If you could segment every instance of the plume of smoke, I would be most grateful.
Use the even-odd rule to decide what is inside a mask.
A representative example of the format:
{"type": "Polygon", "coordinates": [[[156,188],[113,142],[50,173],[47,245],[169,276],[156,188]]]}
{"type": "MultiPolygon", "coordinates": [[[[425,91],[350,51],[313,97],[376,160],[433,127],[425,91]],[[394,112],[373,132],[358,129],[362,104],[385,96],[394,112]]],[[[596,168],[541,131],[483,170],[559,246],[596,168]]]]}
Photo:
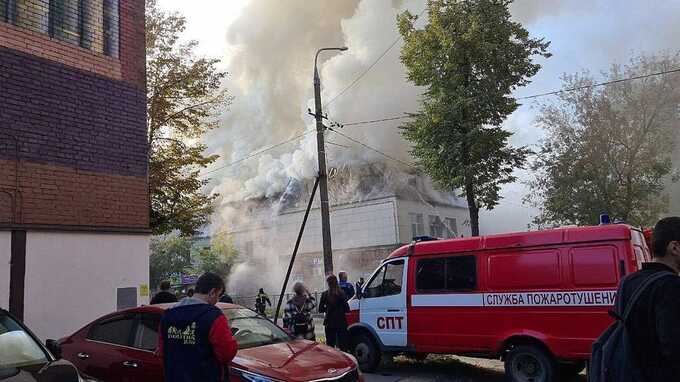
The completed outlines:
{"type": "MultiPolygon", "coordinates": [[[[213,230],[231,230],[244,226],[257,230],[257,219],[275,219],[279,207],[292,195],[305,195],[304,181],[316,174],[316,145],[313,118],[306,113],[308,108],[313,109],[312,69],[314,52],[320,47],[347,46],[349,51],[338,54],[327,53],[320,57],[323,102],[334,101],[324,109],[331,121],[350,122],[389,117],[416,110],[421,90],[409,84],[398,56],[402,42],[398,42],[367,75],[339,98],[332,100],[398,38],[395,20],[396,14],[407,9],[418,15],[425,7],[425,0],[345,0],[341,1],[260,0],[249,3],[227,33],[230,55],[231,88],[236,100],[223,122],[223,127],[206,139],[210,149],[221,156],[222,165],[242,158],[260,148],[276,144],[306,131],[310,132],[301,139],[216,174],[212,187],[223,196],[213,230]],[[250,201],[258,205],[265,198],[274,198],[267,216],[254,217],[234,202],[250,201]]],[[[671,17],[647,23],[660,26],[654,29],[641,27],[639,23],[651,18],[653,7],[631,1],[609,10],[604,2],[567,2],[556,0],[522,0],[511,4],[512,17],[530,27],[560,17],[580,26],[575,37],[573,33],[546,37],[553,40],[554,54],[562,54],[559,61],[549,62],[540,76],[558,77],[561,72],[579,70],[574,64],[605,68],[633,48],[633,41],[652,48],[663,47],[677,35],[678,24],[671,17]],[[606,27],[607,22],[621,19],[621,12],[634,12],[641,15],[638,22],[606,27]],[[588,53],[590,62],[583,62],[568,54],[573,51],[588,53]],[[596,35],[586,28],[586,24],[603,25],[596,35]],[[620,16],[606,17],[611,11],[620,16]],[[621,34],[635,37],[622,39],[621,34]]],[[[403,161],[409,162],[408,145],[401,137],[397,128],[399,120],[377,124],[345,127],[342,132],[403,161]]],[[[389,160],[330,131],[328,140],[343,146],[327,145],[328,166],[336,171],[354,171],[367,163],[389,160]]],[[[353,193],[362,188],[350,176],[345,184],[331,182],[331,197],[339,199],[366,198],[381,190],[378,186],[353,193]]],[[[510,129],[525,132],[517,136],[514,144],[534,143],[538,134],[530,127],[532,118],[521,110],[509,120],[510,129]]],[[[232,279],[248,280],[248,274],[256,273],[274,281],[282,273],[280,268],[267,263],[239,267],[254,272],[238,272],[232,279]]],[[[515,224],[518,214],[527,215],[526,208],[512,203],[492,212],[497,220],[515,224]]],[[[409,179],[409,174],[396,167],[381,174],[382,178],[394,183],[409,179]]],[[[659,5],[667,15],[680,14],[679,7],[669,2],[659,5]]],[[[277,249],[268,249],[256,254],[258,258],[276,259],[280,254],[277,249]]],[[[429,199],[441,198],[430,185],[420,190],[429,199]]],[[[513,185],[509,190],[517,194],[527,192],[521,186],[513,185]]],[[[559,82],[548,82],[544,91],[559,87],[559,82]]]]}

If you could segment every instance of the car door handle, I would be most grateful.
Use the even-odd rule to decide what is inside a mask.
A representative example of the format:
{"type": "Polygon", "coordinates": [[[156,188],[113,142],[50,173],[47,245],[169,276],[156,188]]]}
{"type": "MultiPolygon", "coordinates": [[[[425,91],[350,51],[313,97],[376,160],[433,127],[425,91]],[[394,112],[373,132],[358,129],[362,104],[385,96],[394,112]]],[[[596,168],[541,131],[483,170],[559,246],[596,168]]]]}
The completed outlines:
{"type": "Polygon", "coordinates": [[[77,354],[77,357],[82,360],[88,359],[90,357],[89,354],[82,352],[81,352],[77,354]]]}
{"type": "Polygon", "coordinates": [[[389,309],[386,311],[391,312],[401,312],[401,309],[389,309]]]}
{"type": "Polygon", "coordinates": [[[137,368],[139,366],[137,362],[129,361],[125,361],[124,363],[123,361],[123,366],[129,368],[137,368]]]}

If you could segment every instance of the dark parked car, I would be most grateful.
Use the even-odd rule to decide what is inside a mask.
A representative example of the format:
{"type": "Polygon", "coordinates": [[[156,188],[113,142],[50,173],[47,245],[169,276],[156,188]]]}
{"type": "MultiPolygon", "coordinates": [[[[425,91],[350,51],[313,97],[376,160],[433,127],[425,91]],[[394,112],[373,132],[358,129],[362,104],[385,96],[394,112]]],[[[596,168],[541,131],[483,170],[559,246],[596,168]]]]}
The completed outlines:
{"type": "Polygon", "coordinates": [[[35,335],[18,320],[13,317],[6,311],[0,308],[0,380],[4,382],[73,382],[92,381],[81,376],[75,366],[68,361],[58,359],[60,355],[59,345],[54,341],[48,341],[48,346],[52,348],[52,352],[42,345],[35,335]]]}

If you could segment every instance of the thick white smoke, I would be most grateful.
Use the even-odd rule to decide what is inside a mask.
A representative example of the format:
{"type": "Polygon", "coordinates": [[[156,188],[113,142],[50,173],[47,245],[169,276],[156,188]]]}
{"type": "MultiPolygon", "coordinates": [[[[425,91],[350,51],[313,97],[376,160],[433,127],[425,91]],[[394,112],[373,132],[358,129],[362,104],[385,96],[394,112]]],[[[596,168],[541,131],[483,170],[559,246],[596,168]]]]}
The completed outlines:
{"type": "MultiPolygon", "coordinates": [[[[243,215],[233,202],[279,195],[294,180],[308,179],[316,173],[316,142],[313,119],[306,110],[313,107],[312,70],[314,54],[319,47],[348,46],[348,52],[322,54],[320,61],[323,103],[328,102],[374,62],[398,37],[395,20],[397,14],[407,9],[416,15],[424,9],[426,0],[344,0],[340,1],[270,0],[253,0],[247,4],[236,21],[229,26],[226,37],[230,78],[228,85],[236,99],[231,109],[225,116],[221,128],[212,133],[207,142],[212,151],[221,155],[219,167],[241,159],[256,150],[274,145],[304,133],[303,137],[256,157],[231,166],[212,174],[212,191],[222,194],[218,215],[214,221],[214,230],[231,230],[236,215],[243,215]]],[[[512,6],[513,17],[524,24],[534,36],[551,40],[554,57],[541,63],[545,66],[528,88],[518,90],[518,96],[553,90],[560,87],[559,76],[563,73],[589,69],[596,73],[607,68],[612,61],[624,62],[631,53],[673,48],[678,25],[672,15],[680,15],[680,5],[676,2],[660,2],[653,7],[634,1],[569,2],[558,0],[517,0],[512,6]]],[[[367,75],[324,110],[330,121],[349,122],[390,117],[417,110],[420,90],[407,82],[399,56],[401,44],[400,40],[367,75]]],[[[339,131],[403,161],[411,162],[407,145],[398,132],[399,120],[383,123],[346,127],[339,131]]],[[[521,185],[509,185],[504,192],[506,198],[496,210],[482,215],[482,232],[515,230],[530,219],[533,212],[520,204],[521,197],[528,191],[521,185]]],[[[330,131],[327,137],[327,158],[329,167],[339,168],[387,159],[330,131]]],[[[508,119],[505,127],[518,133],[513,140],[515,145],[536,143],[541,134],[532,123],[535,113],[527,103],[508,119]]]]}
{"type": "MultiPolygon", "coordinates": [[[[230,86],[236,96],[236,102],[226,116],[223,128],[207,141],[222,157],[223,164],[235,161],[260,148],[276,144],[308,131],[304,137],[250,161],[226,169],[217,176],[215,191],[224,196],[224,202],[276,195],[283,190],[290,178],[297,179],[309,178],[316,173],[316,142],[313,119],[306,110],[313,107],[312,71],[314,54],[317,48],[329,46],[347,46],[350,50],[341,54],[327,53],[319,57],[322,82],[322,98],[326,103],[364,70],[397,38],[396,15],[406,8],[419,13],[424,7],[424,1],[407,1],[376,0],[370,1],[316,2],[290,1],[283,3],[275,1],[258,1],[250,3],[229,30],[227,39],[236,55],[231,58],[230,70],[233,80],[230,86]]],[[[325,110],[330,122],[348,122],[397,115],[416,110],[419,91],[406,81],[403,68],[398,59],[399,43],[382,59],[381,63],[354,87],[338,98],[325,110]]],[[[340,131],[402,160],[409,161],[408,147],[398,133],[398,122],[344,128],[340,131]]],[[[332,132],[328,135],[327,158],[329,167],[357,164],[385,158],[332,132]]]]}

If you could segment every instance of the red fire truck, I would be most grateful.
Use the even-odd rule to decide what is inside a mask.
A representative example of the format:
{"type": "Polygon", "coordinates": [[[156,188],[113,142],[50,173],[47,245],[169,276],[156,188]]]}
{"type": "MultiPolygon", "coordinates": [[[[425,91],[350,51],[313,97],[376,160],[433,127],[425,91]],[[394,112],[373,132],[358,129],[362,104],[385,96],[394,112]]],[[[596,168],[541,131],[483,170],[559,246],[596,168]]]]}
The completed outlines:
{"type": "Polygon", "coordinates": [[[577,374],[582,371],[589,356],[592,343],[612,321],[608,313],[614,303],[618,281],[627,274],[636,271],[651,256],[642,232],[627,225],[614,224],[589,227],[571,227],[539,231],[447,240],[415,241],[394,251],[373,274],[358,298],[350,301],[349,328],[353,351],[364,371],[376,370],[382,358],[400,353],[422,358],[429,353],[444,353],[503,359],[506,373],[514,381],[551,381],[559,375],[577,374]]]}

